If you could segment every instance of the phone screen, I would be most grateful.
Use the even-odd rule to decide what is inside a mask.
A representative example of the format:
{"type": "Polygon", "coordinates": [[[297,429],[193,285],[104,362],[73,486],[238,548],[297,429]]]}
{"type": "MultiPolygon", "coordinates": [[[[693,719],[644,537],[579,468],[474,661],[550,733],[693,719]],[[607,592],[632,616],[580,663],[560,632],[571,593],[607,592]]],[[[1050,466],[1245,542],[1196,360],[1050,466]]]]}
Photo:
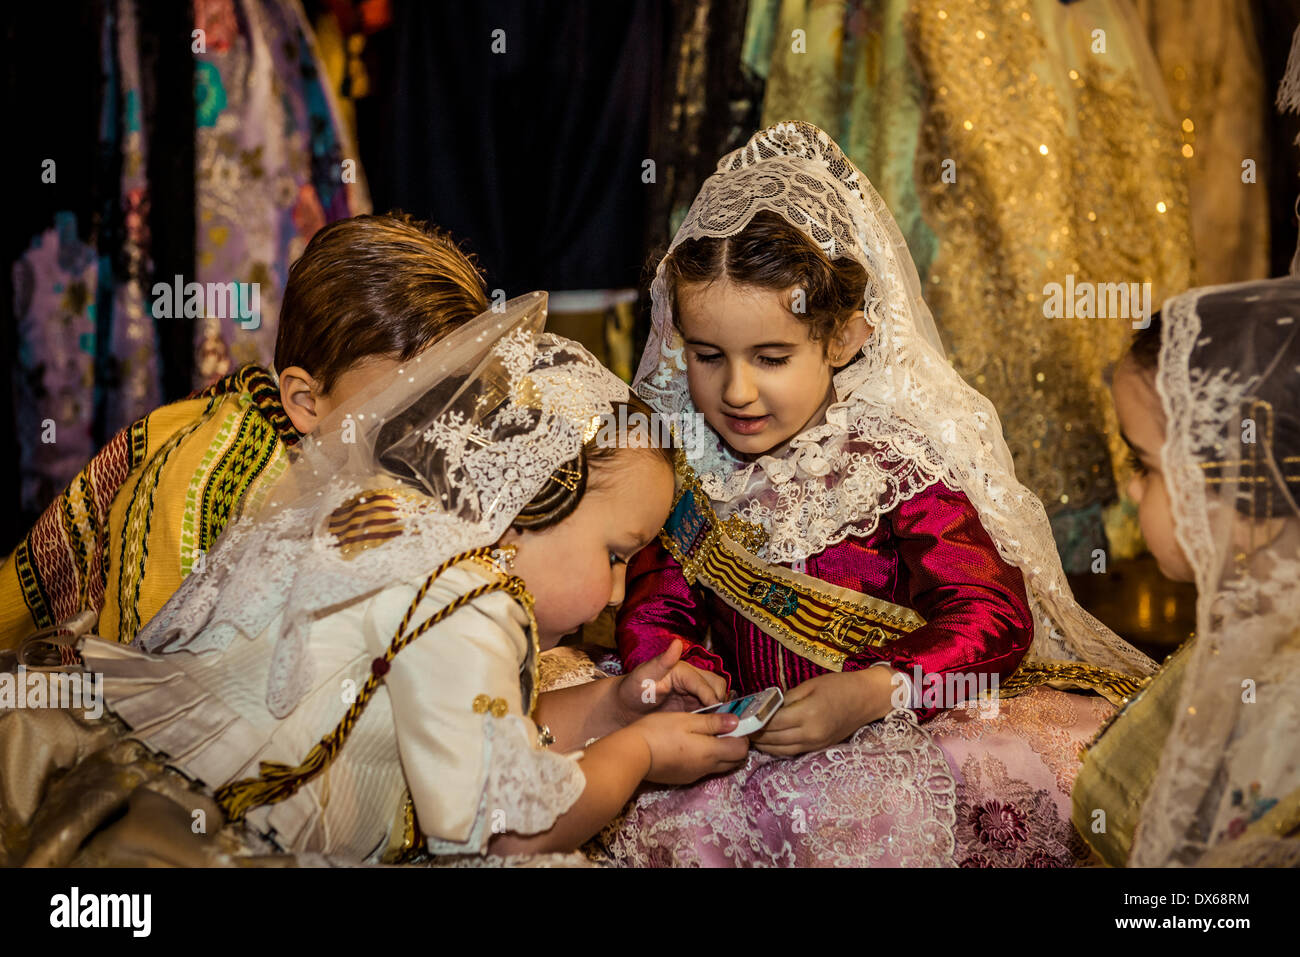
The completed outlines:
{"type": "Polygon", "coordinates": [[[744,696],[700,709],[695,713],[729,713],[741,716],[748,707],[759,698],[761,693],[744,696]]]}

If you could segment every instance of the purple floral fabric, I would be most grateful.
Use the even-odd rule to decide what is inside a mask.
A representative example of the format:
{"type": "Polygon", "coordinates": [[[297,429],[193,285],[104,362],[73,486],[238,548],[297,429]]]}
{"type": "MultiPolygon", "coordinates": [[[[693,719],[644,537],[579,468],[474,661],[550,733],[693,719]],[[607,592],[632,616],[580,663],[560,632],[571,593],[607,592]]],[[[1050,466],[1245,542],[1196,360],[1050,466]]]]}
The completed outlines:
{"type": "Polygon", "coordinates": [[[195,388],[203,387],[242,365],[254,363],[269,367],[273,361],[279,309],[289,267],[315,232],[330,221],[370,211],[356,151],[342,125],[309,25],[303,20],[300,5],[289,0],[195,0],[195,27],[203,32],[205,51],[196,54],[197,278],[200,283],[256,283],[257,316],[205,316],[196,329],[195,388]]]}

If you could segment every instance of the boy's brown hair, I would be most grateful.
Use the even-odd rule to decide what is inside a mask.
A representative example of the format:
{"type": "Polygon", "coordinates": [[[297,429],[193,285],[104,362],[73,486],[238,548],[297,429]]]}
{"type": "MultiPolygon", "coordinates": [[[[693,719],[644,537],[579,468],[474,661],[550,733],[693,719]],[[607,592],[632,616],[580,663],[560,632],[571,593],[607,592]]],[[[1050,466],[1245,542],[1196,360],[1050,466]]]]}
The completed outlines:
{"type": "Polygon", "coordinates": [[[317,232],[290,270],[280,315],[275,354],[277,372],[296,365],[307,371],[327,395],[343,373],[363,359],[377,355],[408,360],[438,338],[489,309],[484,282],[471,256],[462,251],[448,233],[402,213],[357,216],[332,223],[317,232]]]}

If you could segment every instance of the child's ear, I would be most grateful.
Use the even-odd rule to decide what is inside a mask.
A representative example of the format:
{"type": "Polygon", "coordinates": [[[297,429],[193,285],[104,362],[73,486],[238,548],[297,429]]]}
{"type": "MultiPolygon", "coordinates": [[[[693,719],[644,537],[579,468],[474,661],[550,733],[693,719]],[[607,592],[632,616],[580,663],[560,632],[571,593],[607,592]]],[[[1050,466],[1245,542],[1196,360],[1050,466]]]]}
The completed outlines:
{"type": "Polygon", "coordinates": [[[295,428],[301,434],[306,435],[315,429],[323,416],[323,410],[318,407],[319,385],[314,378],[301,367],[291,366],[279,372],[280,394],[282,405],[295,428]]]}
{"type": "Polygon", "coordinates": [[[870,326],[866,320],[864,311],[858,310],[843,323],[828,343],[828,360],[832,366],[839,367],[847,364],[854,358],[864,345],[870,331],[870,326]]]}

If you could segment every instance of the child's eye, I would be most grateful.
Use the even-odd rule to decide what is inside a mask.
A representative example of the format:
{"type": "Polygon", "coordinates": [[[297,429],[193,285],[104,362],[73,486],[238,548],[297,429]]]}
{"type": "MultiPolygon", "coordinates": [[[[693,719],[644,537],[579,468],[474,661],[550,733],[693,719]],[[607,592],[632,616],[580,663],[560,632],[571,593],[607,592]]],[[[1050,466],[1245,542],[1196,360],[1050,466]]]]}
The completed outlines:
{"type": "Polygon", "coordinates": [[[613,567],[625,561],[615,553],[611,551],[609,554],[610,565],[613,567]]]}
{"type": "Polygon", "coordinates": [[[782,366],[789,362],[789,357],[780,357],[760,356],[759,361],[763,364],[769,366],[782,366]]]}
{"type": "Polygon", "coordinates": [[[1136,452],[1130,450],[1128,457],[1128,463],[1131,469],[1139,476],[1145,476],[1148,470],[1136,452]]]}
{"type": "Polygon", "coordinates": [[[719,361],[721,358],[721,353],[701,353],[697,352],[695,355],[696,360],[708,364],[719,361]]]}

